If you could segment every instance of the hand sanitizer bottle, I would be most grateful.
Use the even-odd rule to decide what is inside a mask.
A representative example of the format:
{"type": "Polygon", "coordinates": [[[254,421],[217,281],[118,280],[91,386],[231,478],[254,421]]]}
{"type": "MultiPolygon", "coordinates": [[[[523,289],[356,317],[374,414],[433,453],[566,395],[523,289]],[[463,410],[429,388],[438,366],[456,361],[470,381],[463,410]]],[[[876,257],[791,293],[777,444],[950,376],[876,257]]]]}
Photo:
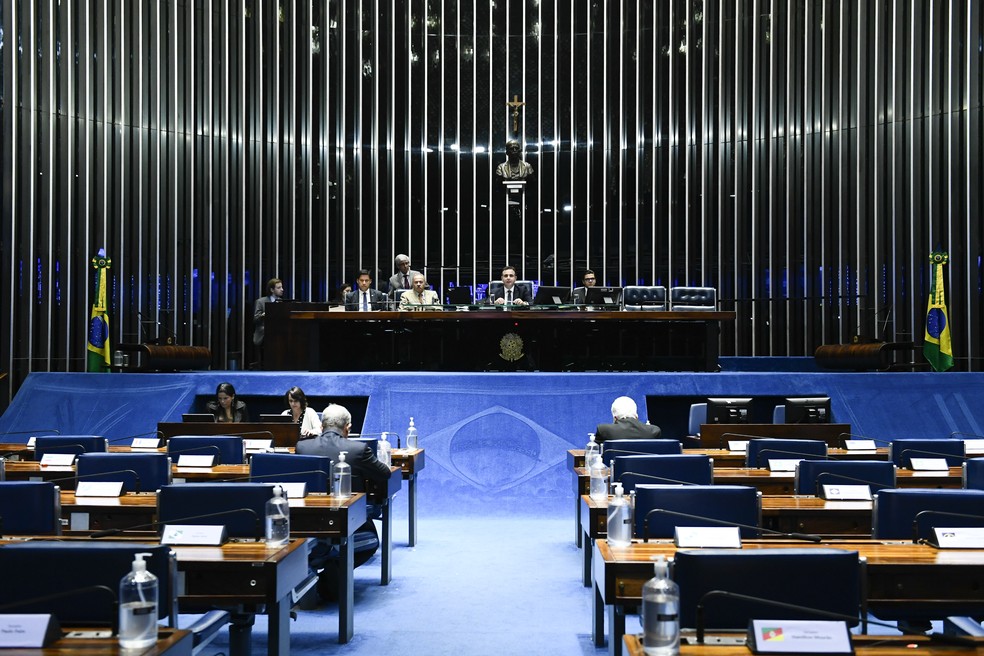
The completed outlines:
{"type": "Polygon", "coordinates": [[[680,601],[678,585],[668,577],[668,565],[664,556],[660,555],[655,564],[655,576],[644,584],[642,594],[643,649],[647,656],[677,656],[680,651],[679,605],[680,601]]]}
{"type": "Polygon", "coordinates": [[[387,439],[387,433],[383,432],[377,443],[377,456],[378,460],[388,467],[392,465],[391,453],[392,447],[391,443],[387,439]]]}
{"type": "Polygon", "coordinates": [[[632,508],[624,496],[621,482],[615,482],[614,487],[614,496],[610,501],[608,505],[607,530],[607,539],[610,544],[616,546],[626,546],[630,544],[632,539],[632,508]]]}
{"type": "Polygon", "coordinates": [[[585,455],[584,466],[588,468],[592,466],[595,457],[601,455],[600,445],[595,440],[595,433],[589,433],[589,440],[585,448],[585,455]]]}
{"type": "Polygon", "coordinates": [[[407,449],[418,449],[418,433],[414,423],[414,418],[410,416],[409,425],[406,432],[406,437],[405,444],[407,449]]]}
{"type": "Polygon", "coordinates": [[[118,639],[120,647],[124,649],[145,648],[156,644],[157,638],[158,610],[158,578],[147,571],[145,557],[151,557],[152,553],[135,553],[131,571],[121,579],[119,595],[119,632],[118,639]]]}
{"type": "Polygon", "coordinates": [[[286,544],[289,539],[289,505],[287,500],[284,496],[282,486],[274,486],[274,496],[266,502],[265,511],[265,538],[266,546],[270,548],[278,548],[286,544]]]}
{"type": "Polygon", "coordinates": [[[589,484],[589,493],[591,498],[600,501],[608,499],[608,471],[603,462],[602,458],[599,456],[594,458],[589,470],[590,479],[589,484]]]}
{"type": "Polygon", "coordinates": [[[339,462],[334,465],[333,472],[333,481],[332,492],[335,497],[346,498],[351,496],[351,468],[345,461],[346,452],[342,451],[339,455],[339,462]]]}

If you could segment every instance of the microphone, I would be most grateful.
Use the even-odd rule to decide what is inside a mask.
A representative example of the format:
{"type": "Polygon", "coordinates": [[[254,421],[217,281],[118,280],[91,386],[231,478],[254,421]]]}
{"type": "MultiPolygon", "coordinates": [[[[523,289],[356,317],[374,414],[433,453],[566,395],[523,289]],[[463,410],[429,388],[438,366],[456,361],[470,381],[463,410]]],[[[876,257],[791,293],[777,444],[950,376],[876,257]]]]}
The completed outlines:
{"type": "Polygon", "coordinates": [[[655,513],[698,520],[725,526],[744,528],[766,533],[772,535],[776,535],[793,539],[818,543],[822,541],[820,535],[799,533],[789,533],[757,526],[686,513],[668,510],[660,508],[653,508],[646,515],[643,522],[644,542],[648,542],[649,536],[649,517],[655,513]]]}
{"type": "Polygon", "coordinates": [[[27,599],[23,599],[0,606],[0,614],[10,610],[47,602],[79,595],[91,592],[104,592],[108,594],[111,600],[112,608],[110,623],[111,629],[115,636],[118,632],[118,599],[116,591],[107,586],[96,584],[35,597],[27,599]]]}
{"type": "MultiPolygon", "coordinates": [[[[945,459],[952,458],[958,459],[965,461],[969,459],[967,456],[959,455],[955,454],[930,451],[918,449],[904,449],[900,454],[900,458],[903,463],[906,463],[907,454],[911,453],[931,455],[939,456],[945,459]]],[[[912,469],[911,457],[909,455],[909,468],[912,469]]]]}
{"type": "Polygon", "coordinates": [[[630,476],[655,480],[663,482],[667,482],[675,484],[688,485],[692,486],[701,484],[690,481],[679,480],[663,477],[636,472],[628,471],[623,473],[618,477],[618,481],[622,481],[623,477],[630,476]]]}
{"type": "Polygon", "coordinates": [[[252,480],[272,478],[282,478],[288,476],[311,474],[318,474],[324,479],[327,486],[329,478],[329,474],[322,470],[306,470],[304,471],[282,472],[267,474],[242,476],[212,481],[216,483],[237,482],[247,480],[252,480]]]}
{"type": "Polygon", "coordinates": [[[607,449],[609,450],[602,449],[602,456],[616,453],[634,455],[681,455],[676,453],[672,454],[661,454],[650,452],[631,451],[627,450],[615,449],[607,449]]]}
{"type": "Polygon", "coordinates": [[[17,431],[12,431],[0,432],[0,436],[14,435],[31,434],[42,433],[40,434],[52,433],[56,435],[60,435],[60,431],[56,429],[50,428],[45,428],[41,429],[36,429],[17,431]]]}
{"type": "Polygon", "coordinates": [[[849,432],[843,432],[838,434],[838,439],[842,442],[843,448],[847,449],[846,444],[847,441],[855,438],[873,441],[877,444],[890,446],[893,442],[890,440],[880,439],[858,434],[854,434],[849,432]]]}
{"type": "Polygon", "coordinates": [[[980,515],[933,510],[924,510],[917,513],[914,518],[912,523],[913,535],[913,543],[920,543],[919,532],[919,522],[921,517],[932,515],[943,517],[950,517],[980,520],[984,526],[984,515],[980,515]]]}
{"type": "Polygon", "coordinates": [[[829,457],[826,453],[821,456],[819,455],[793,451],[773,449],[761,449],[757,455],[758,459],[756,463],[757,468],[761,468],[762,456],[765,454],[770,453],[790,455],[798,456],[798,459],[802,460],[815,459],[829,460],[829,457]]]}
{"type": "MultiPolygon", "coordinates": [[[[48,453],[64,453],[61,451],[57,451],[54,449],[63,449],[76,447],[80,450],[78,454],[86,453],[86,449],[84,445],[76,443],[70,443],[66,444],[59,444],[53,447],[48,453]]],[[[35,455],[37,456],[37,451],[35,451],[35,455]]]]}
{"type": "Polygon", "coordinates": [[[822,472],[815,478],[815,489],[820,492],[821,488],[820,480],[825,477],[833,478],[861,483],[871,486],[875,486],[880,489],[893,489],[893,486],[869,480],[848,476],[842,474],[831,472],[822,472]]]}
{"type": "Polygon", "coordinates": [[[54,483],[71,480],[77,480],[126,473],[131,474],[134,479],[135,494],[140,492],[140,478],[137,472],[131,469],[121,469],[123,470],[106,471],[87,474],[56,478],[48,480],[47,482],[54,483]]]}
{"type": "Polygon", "coordinates": [[[260,523],[260,518],[257,512],[250,508],[243,507],[198,515],[175,518],[170,518],[165,521],[158,521],[142,524],[134,525],[124,528],[115,528],[105,529],[91,533],[89,537],[93,539],[116,535],[132,530],[155,527],[172,523],[223,516],[239,513],[248,513],[254,516],[256,530],[255,537],[260,538],[262,534],[260,523]]]}
{"type": "Polygon", "coordinates": [[[221,450],[216,445],[203,445],[201,446],[175,451],[168,451],[166,455],[178,455],[186,453],[192,453],[204,451],[210,451],[221,461],[221,450]]]}
{"type": "Polygon", "coordinates": [[[975,439],[984,439],[984,435],[958,431],[954,431],[949,434],[948,438],[954,438],[954,436],[964,436],[969,437],[975,439]]]}
{"type": "Polygon", "coordinates": [[[725,432],[720,435],[719,439],[718,448],[723,449],[727,437],[736,437],[748,439],[767,439],[766,436],[759,434],[746,434],[731,432],[725,432]]]}
{"type": "Polygon", "coordinates": [[[163,438],[163,431],[150,431],[145,433],[126,436],[109,440],[108,441],[111,445],[116,443],[143,437],[152,436],[157,436],[159,440],[163,438]]]}

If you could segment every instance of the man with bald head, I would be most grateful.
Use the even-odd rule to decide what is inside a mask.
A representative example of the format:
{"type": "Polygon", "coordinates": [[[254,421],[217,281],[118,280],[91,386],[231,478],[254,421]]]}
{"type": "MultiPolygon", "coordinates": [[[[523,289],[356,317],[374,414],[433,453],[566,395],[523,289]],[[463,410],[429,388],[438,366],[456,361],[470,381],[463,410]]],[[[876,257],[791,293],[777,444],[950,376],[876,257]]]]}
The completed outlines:
{"type": "Polygon", "coordinates": [[[612,439],[653,439],[661,437],[661,429],[657,426],[641,423],[638,418],[637,406],[634,400],[626,396],[616,398],[611,407],[613,423],[609,424],[599,424],[596,428],[596,442],[600,443],[612,439]]]}

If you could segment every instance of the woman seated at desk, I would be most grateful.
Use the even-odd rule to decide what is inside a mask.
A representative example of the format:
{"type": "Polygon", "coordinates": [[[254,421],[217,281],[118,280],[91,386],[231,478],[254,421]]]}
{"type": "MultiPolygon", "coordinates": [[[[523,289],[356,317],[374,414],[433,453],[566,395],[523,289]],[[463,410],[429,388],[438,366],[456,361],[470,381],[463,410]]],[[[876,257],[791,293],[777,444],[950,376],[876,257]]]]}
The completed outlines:
{"type": "Polygon", "coordinates": [[[300,436],[317,436],[322,434],[322,424],[321,419],[317,412],[308,406],[305,393],[299,387],[295,386],[288,390],[285,396],[289,409],[282,412],[282,415],[290,415],[294,423],[300,424],[300,436]]]}
{"type": "Polygon", "coordinates": [[[223,382],[218,385],[216,391],[216,400],[208,402],[207,407],[208,412],[213,414],[217,423],[240,423],[249,422],[249,414],[245,403],[237,399],[235,389],[231,383],[223,382]]]}

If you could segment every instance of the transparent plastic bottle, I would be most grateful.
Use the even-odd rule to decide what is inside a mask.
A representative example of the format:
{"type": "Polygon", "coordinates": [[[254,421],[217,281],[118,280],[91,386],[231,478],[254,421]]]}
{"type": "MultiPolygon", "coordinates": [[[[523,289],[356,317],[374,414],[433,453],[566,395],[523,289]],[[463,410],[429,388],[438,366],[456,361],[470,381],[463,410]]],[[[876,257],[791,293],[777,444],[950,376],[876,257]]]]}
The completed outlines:
{"type": "Polygon", "coordinates": [[[392,462],[391,453],[392,449],[392,445],[387,439],[387,433],[383,432],[377,443],[377,456],[378,460],[387,466],[391,466],[392,462]]]}
{"type": "Polygon", "coordinates": [[[595,433],[588,433],[589,440],[585,448],[585,454],[584,467],[591,468],[595,458],[601,455],[600,445],[595,440],[595,433]]]}
{"type": "Polygon", "coordinates": [[[351,467],[345,461],[346,452],[342,451],[339,455],[339,461],[333,466],[332,489],[332,494],[337,497],[346,498],[351,496],[351,467]]]}
{"type": "Polygon", "coordinates": [[[589,469],[590,480],[589,481],[589,494],[592,499],[599,500],[607,500],[609,491],[608,488],[608,470],[605,466],[601,457],[597,456],[594,460],[589,469]]]}
{"type": "Polygon", "coordinates": [[[418,449],[418,434],[417,429],[414,424],[414,419],[410,416],[409,424],[406,433],[405,445],[407,449],[418,449]]]}
{"type": "Polygon", "coordinates": [[[608,505],[607,528],[607,539],[610,544],[617,546],[626,546],[632,542],[632,507],[623,494],[622,484],[617,481],[614,485],[613,496],[608,505]]]}
{"type": "Polygon", "coordinates": [[[642,594],[643,649],[647,656],[677,656],[680,650],[679,603],[680,605],[679,586],[668,577],[668,565],[664,556],[659,556],[655,564],[655,576],[644,584],[642,594]]]}
{"type": "Polygon", "coordinates": [[[274,496],[266,502],[265,511],[265,541],[267,547],[277,548],[287,543],[289,539],[289,504],[283,493],[283,489],[279,486],[274,486],[274,496]]]}
{"type": "Polygon", "coordinates": [[[119,631],[118,638],[119,644],[123,649],[144,648],[156,644],[158,619],[158,578],[147,571],[145,559],[153,554],[141,552],[134,555],[131,571],[121,579],[119,593],[119,631]]]}

